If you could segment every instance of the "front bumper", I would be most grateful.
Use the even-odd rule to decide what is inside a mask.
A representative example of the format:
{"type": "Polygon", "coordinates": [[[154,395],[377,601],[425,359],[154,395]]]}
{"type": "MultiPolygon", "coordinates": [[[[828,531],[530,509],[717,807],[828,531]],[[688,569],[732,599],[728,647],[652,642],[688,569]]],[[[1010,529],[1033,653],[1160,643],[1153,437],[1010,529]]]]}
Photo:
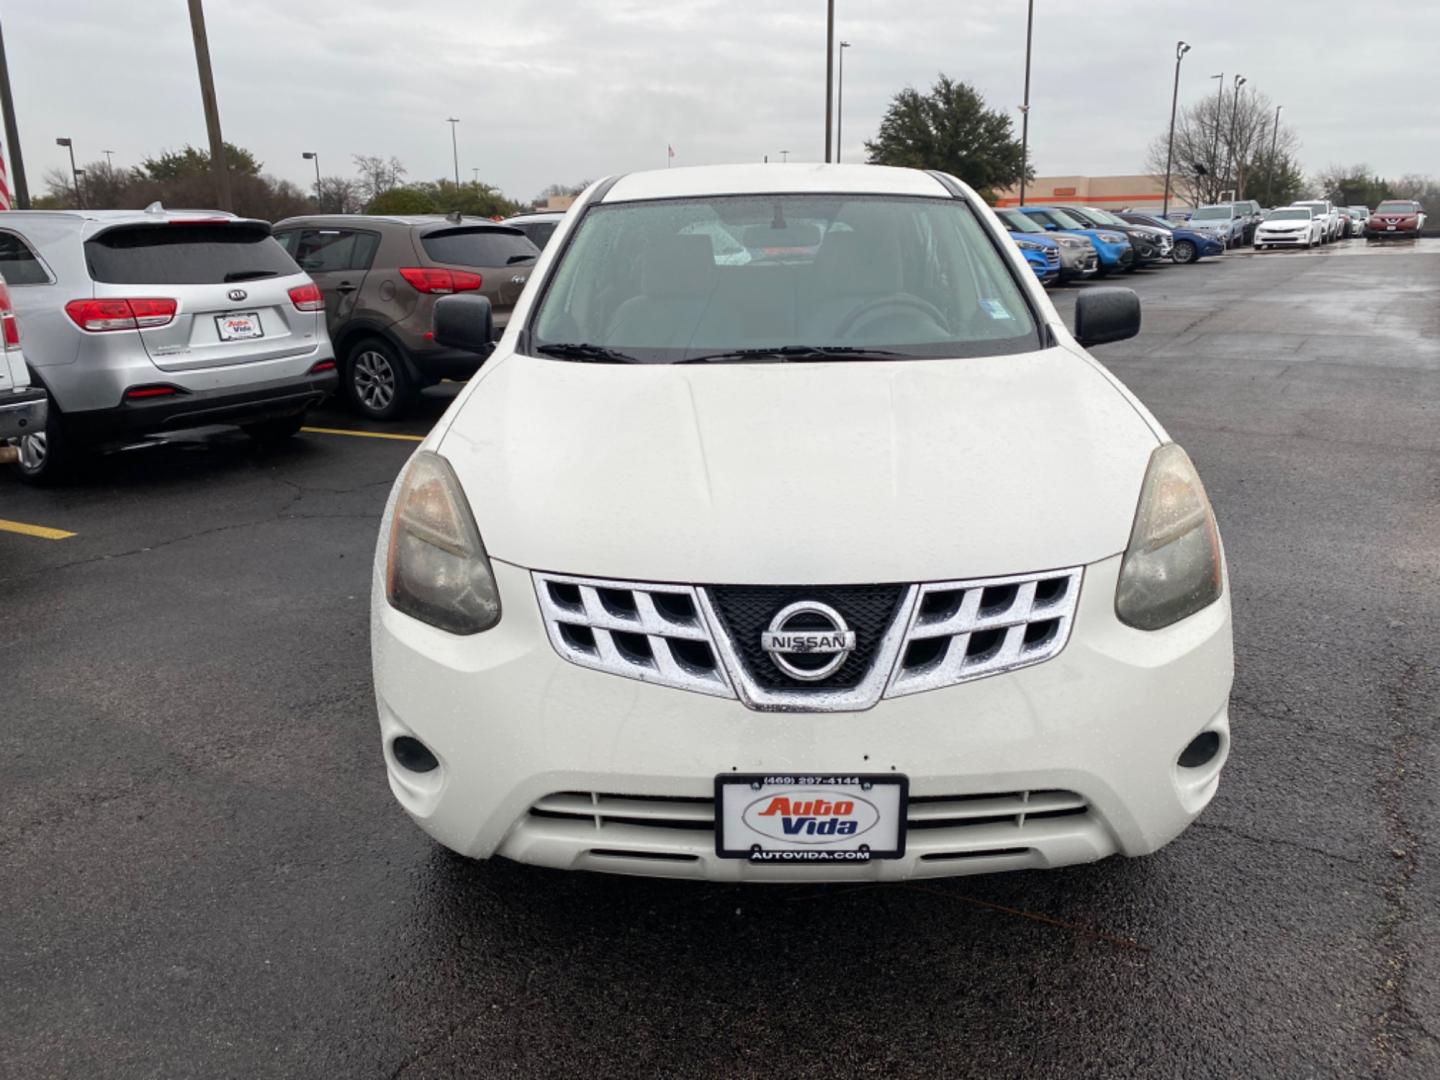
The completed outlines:
{"type": "Polygon", "coordinates": [[[1099,268],[1098,254],[1093,247],[1083,247],[1071,248],[1061,247],[1060,252],[1061,259],[1060,280],[1068,280],[1089,277],[1097,273],[1099,268]]]}
{"type": "Polygon", "coordinates": [[[47,415],[47,396],[43,388],[36,387],[17,390],[0,391],[0,440],[14,439],[44,429],[47,415]]]}
{"type": "Polygon", "coordinates": [[[782,713],[752,712],[737,701],[661,687],[579,667],[560,659],[546,637],[528,570],[495,562],[505,615],[496,629],[468,638],[449,635],[398,613],[386,603],[377,571],[372,612],[373,665],[384,756],[392,792],[416,824],[442,844],[469,857],[498,855],[545,866],[732,881],[886,880],[1060,865],[1152,852],[1181,833],[1213,797],[1230,744],[1227,705],[1233,670],[1228,597],[1167,630],[1151,633],[1125,628],[1112,613],[1119,556],[1087,567],[1071,639],[1059,655],[1033,667],[940,690],[885,700],[864,713],[782,713]],[[794,771],[895,772],[909,776],[911,799],[987,796],[1010,800],[1056,791],[1080,797],[1085,810],[1063,816],[979,821],[955,828],[912,829],[904,858],[860,864],[758,865],[716,857],[713,832],[704,825],[717,773],[794,771]],[[395,760],[392,741],[403,734],[420,739],[440,761],[431,773],[410,772],[395,760]],[[1177,756],[1203,730],[1218,735],[1220,751],[1201,768],[1180,768],[1177,756]],[[536,805],[555,796],[574,801],[596,805],[596,815],[555,815],[536,805]],[[689,825],[651,821],[668,799],[686,808],[689,825]],[[621,796],[636,797],[633,813],[602,814],[598,808],[621,796]]]}
{"type": "Polygon", "coordinates": [[[1310,235],[1308,231],[1301,232],[1269,233],[1258,231],[1255,237],[1256,245],[1277,246],[1285,245],[1294,246],[1306,246],[1310,241],[1310,235]]]}

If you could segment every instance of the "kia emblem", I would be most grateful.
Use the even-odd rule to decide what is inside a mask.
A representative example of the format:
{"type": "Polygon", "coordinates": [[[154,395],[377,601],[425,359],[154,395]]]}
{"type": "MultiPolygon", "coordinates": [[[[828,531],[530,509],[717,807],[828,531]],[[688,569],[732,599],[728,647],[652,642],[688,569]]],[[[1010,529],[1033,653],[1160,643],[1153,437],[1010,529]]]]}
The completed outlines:
{"type": "Polygon", "coordinates": [[[245,290],[236,288],[229,291],[228,296],[229,300],[237,302],[243,301],[247,298],[248,294],[245,290]]]}

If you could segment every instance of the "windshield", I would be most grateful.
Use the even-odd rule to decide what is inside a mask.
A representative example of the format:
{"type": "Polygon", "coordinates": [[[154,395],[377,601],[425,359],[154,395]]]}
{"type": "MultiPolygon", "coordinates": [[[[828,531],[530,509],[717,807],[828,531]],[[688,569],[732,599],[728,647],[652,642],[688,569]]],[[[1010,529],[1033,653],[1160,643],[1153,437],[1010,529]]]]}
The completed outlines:
{"type": "Polygon", "coordinates": [[[736,360],[915,358],[996,355],[1040,348],[1038,329],[1008,263],[965,202],[950,198],[816,195],[706,197],[598,205],[587,210],[547,287],[532,326],[534,352],[588,361],[664,363],[705,358],[736,360]],[[741,262],[724,238],[732,240],[749,258],[741,262]]]}
{"type": "Polygon", "coordinates": [[[1387,214],[1406,214],[1415,212],[1414,204],[1407,201],[1386,201],[1381,203],[1375,212],[1387,214]]]}
{"type": "Polygon", "coordinates": [[[1324,202],[1315,202],[1298,202],[1292,205],[1299,207],[1303,207],[1312,209],[1317,217],[1327,212],[1324,202]]]}
{"type": "Polygon", "coordinates": [[[1086,207],[1085,212],[1091,220],[1104,224],[1125,227],[1128,223],[1114,214],[1104,210],[1090,207],[1086,207]]]}
{"type": "Polygon", "coordinates": [[[1012,210],[996,211],[1004,226],[1011,231],[1029,233],[1043,233],[1047,230],[1032,220],[1028,215],[1012,210]]]}
{"type": "Polygon", "coordinates": [[[1056,209],[1047,209],[1043,213],[1062,229],[1083,230],[1090,227],[1064,211],[1056,209]]]}
{"type": "Polygon", "coordinates": [[[1198,221],[1230,221],[1234,215],[1233,208],[1228,207],[1203,207],[1195,211],[1191,220],[1198,221]]]}
{"type": "Polygon", "coordinates": [[[1266,216],[1266,221],[1281,220],[1297,220],[1306,221],[1311,220],[1312,215],[1308,209],[1302,208],[1290,208],[1270,211],[1266,216]]]}

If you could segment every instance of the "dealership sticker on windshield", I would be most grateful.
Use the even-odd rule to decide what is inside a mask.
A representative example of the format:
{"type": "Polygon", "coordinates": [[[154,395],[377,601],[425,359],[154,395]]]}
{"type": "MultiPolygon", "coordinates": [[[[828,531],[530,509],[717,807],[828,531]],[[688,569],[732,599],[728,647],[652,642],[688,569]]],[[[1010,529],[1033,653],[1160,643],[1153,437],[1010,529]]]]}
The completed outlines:
{"type": "Polygon", "coordinates": [[[908,778],[895,774],[869,775],[813,774],[775,775],[730,773],[715,777],[716,849],[718,857],[761,863],[853,863],[881,859],[903,858],[908,778]]]}
{"type": "Polygon", "coordinates": [[[1014,318],[1001,302],[996,299],[980,299],[980,306],[989,314],[992,319],[999,320],[1008,320],[1014,318]]]}

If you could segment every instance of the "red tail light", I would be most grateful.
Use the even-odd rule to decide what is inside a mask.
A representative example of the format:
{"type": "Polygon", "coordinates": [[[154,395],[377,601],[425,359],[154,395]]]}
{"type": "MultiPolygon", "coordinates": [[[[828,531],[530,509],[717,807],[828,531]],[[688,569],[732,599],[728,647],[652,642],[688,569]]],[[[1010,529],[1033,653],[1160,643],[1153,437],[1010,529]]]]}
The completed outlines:
{"type": "Polygon", "coordinates": [[[448,294],[459,292],[480,290],[484,281],[480,274],[439,268],[404,267],[398,270],[404,280],[419,292],[429,294],[448,294]]]}
{"type": "Polygon", "coordinates": [[[0,314],[0,338],[3,338],[3,351],[10,351],[17,350],[20,345],[20,338],[18,321],[12,313],[4,312],[0,314]]]}
{"type": "Polygon", "coordinates": [[[337,366],[335,360],[322,360],[315,363],[309,371],[310,375],[335,370],[337,366]]]}
{"type": "Polygon", "coordinates": [[[174,299],[138,298],[129,299],[108,298],[70,301],[66,306],[66,313],[81,329],[92,332],[102,332],[164,326],[172,321],[177,311],[177,303],[174,299]]]}
{"type": "Polygon", "coordinates": [[[289,289],[289,296],[296,309],[302,311],[319,311],[324,309],[323,295],[317,286],[312,282],[289,289]]]}
{"type": "Polygon", "coordinates": [[[126,391],[124,396],[126,400],[139,400],[173,396],[179,392],[175,387],[161,384],[132,387],[126,391]]]}

